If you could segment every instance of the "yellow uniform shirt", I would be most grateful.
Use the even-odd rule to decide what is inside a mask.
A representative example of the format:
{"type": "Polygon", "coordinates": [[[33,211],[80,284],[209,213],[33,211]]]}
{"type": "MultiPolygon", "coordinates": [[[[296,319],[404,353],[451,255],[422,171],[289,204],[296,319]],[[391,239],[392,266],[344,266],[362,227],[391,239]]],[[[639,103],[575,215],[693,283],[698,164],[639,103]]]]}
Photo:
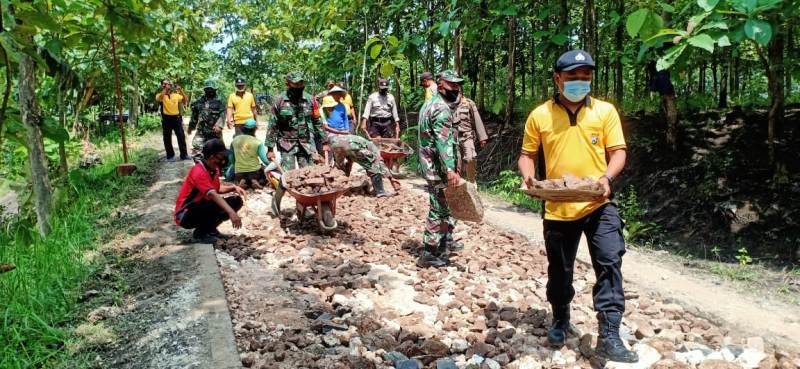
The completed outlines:
{"type": "MultiPolygon", "coordinates": [[[[161,101],[163,109],[162,112],[165,115],[172,115],[170,116],[180,115],[180,110],[179,105],[183,100],[183,96],[177,93],[173,92],[164,96],[161,101]]],[[[162,93],[156,94],[156,101],[161,97],[162,93]]]]}
{"type": "Polygon", "coordinates": [[[227,103],[227,107],[234,110],[233,114],[234,124],[243,124],[246,120],[254,117],[253,112],[252,112],[255,108],[255,101],[253,95],[249,92],[245,92],[241,97],[235,93],[230,94],[227,103]]]}
{"type": "Polygon", "coordinates": [[[430,86],[425,88],[425,92],[424,101],[428,101],[432,98],[434,94],[438,93],[438,85],[434,84],[430,86]]]}
{"type": "MultiPolygon", "coordinates": [[[[539,106],[531,112],[526,122],[522,148],[523,152],[536,153],[540,144],[542,145],[546,169],[546,178],[557,179],[569,174],[579,177],[589,176],[599,179],[607,170],[606,149],[624,147],[626,146],[619,116],[615,107],[610,103],[593,98],[587,98],[587,103],[578,110],[576,115],[571,117],[566,108],[557,102],[557,97],[539,106]]],[[[585,217],[609,200],[591,202],[546,202],[544,219],[564,221],[576,220],[585,217]]]]}
{"type": "Polygon", "coordinates": [[[341,102],[345,105],[347,115],[350,116],[353,108],[353,103],[351,95],[347,93],[341,102]]]}

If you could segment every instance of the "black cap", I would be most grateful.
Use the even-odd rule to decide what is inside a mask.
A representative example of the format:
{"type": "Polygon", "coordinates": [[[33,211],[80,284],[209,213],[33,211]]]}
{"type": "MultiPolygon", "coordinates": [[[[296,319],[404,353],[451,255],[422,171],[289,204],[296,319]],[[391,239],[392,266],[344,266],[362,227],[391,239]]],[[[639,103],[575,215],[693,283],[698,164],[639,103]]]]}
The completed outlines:
{"type": "Polygon", "coordinates": [[[217,139],[213,139],[208,141],[203,145],[202,152],[204,158],[208,158],[216,154],[221,153],[228,155],[230,151],[226,147],[222,140],[217,139]]]}
{"type": "Polygon", "coordinates": [[[420,79],[423,80],[433,80],[433,74],[430,72],[424,72],[420,75],[420,79]]]}
{"type": "Polygon", "coordinates": [[[554,70],[557,72],[566,71],[570,71],[583,66],[587,66],[594,70],[595,68],[595,64],[591,56],[588,52],[581,50],[571,50],[561,55],[557,60],[554,66],[554,70]]]}
{"type": "Polygon", "coordinates": [[[379,89],[387,89],[389,88],[389,84],[387,80],[385,79],[379,79],[378,84],[379,89]]]}
{"type": "Polygon", "coordinates": [[[244,85],[245,83],[245,79],[240,77],[235,79],[235,85],[244,85]]]}

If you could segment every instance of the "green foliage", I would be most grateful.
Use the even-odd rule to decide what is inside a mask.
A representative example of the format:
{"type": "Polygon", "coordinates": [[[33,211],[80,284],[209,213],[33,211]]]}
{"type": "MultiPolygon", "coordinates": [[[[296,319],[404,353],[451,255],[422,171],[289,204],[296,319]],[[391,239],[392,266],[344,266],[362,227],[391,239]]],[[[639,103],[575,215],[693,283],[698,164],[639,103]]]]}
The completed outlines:
{"type": "Polygon", "coordinates": [[[752,262],[752,258],[749,254],[748,249],[745,247],[740,247],[742,248],[738,249],[735,258],[739,263],[739,265],[744,266],[748,265],[752,262]]]}
{"type": "Polygon", "coordinates": [[[641,246],[653,246],[656,241],[661,237],[663,232],[659,225],[654,222],[646,220],[647,214],[646,208],[640,203],[634,188],[631,185],[628,189],[617,194],[617,202],[619,206],[620,215],[624,223],[623,234],[626,240],[641,246]]]}
{"type": "Polygon", "coordinates": [[[119,155],[104,158],[104,165],[87,169],[76,169],[71,171],[65,184],[56,190],[57,198],[53,215],[53,232],[46,238],[41,238],[36,230],[35,219],[27,213],[6,223],[0,233],[0,261],[14,263],[18,269],[0,276],[0,315],[3,327],[0,331],[0,368],[54,367],[65,360],[69,354],[63,347],[76,338],[64,327],[76,319],[75,310],[82,284],[91,274],[103,266],[85,258],[85,252],[96,247],[111,234],[123,230],[126,223],[118,221],[128,214],[115,213],[113,208],[127,203],[138,196],[145,188],[158,157],[154,150],[133,153],[132,160],[140,169],[130,177],[116,176],[115,166],[121,162],[119,155]]]}
{"type": "Polygon", "coordinates": [[[530,210],[537,211],[541,210],[542,204],[540,200],[534,199],[520,191],[522,181],[522,177],[516,171],[506,170],[501,172],[498,178],[484,187],[484,190],[516,205],[530,210]]]}
{"type": "Polygon", "coordinates": [[[785,19],[798,15],[798,6],[792,6],[792,1],[776,0],[761,1],[749,0],[697,0],[697,9],[688,8],[678,14],[678,18],[673,18],[671,28],[664,28],[659,16],[652,10],[647,8],[637,9],[629,15],[626,24],[627,31],[631,37],[637,37],[643,42],[643,51],[652,50],[657,51],[657,70],[669,69],[674,65],[679,65],[679,69],[692,68],[688,63],[692,53],[685,53],[690,49],[701,49],[710,53],[714,52],[715,46],[722,48],[737,46],[747,40],[754,41],[756,48],[766,46],[773,37],[777,19],[785,19]],[[686,22],[685,30],[679,29],[676,25],[686,22]]]}

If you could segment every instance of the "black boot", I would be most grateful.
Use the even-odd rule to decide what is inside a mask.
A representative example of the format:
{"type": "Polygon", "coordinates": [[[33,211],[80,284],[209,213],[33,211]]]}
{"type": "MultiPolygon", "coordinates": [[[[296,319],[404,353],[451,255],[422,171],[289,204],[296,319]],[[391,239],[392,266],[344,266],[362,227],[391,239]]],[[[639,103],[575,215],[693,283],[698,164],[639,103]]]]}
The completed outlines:
{"type": "Polygon", "coordinates": [[[446,248],[442,246],[444,239],[443,240],[438,247],[434,248],[427,246],[423,252],[417,260],[416,265],[421,268],[435,267],[436,268],[444,267],[449,265],[449,259],[447,255],[446,248]]]}
{"type": "Polygon", "coordinates": [[[445,239],[446,239],[446,245],[447,251],[452,252],[456,252],[461,251],[464,249],[464,245],[460,242],[457,241],[453,238],[452,233],[448,233],[445,239]]]}
{"type": "Polygon", "coordinates": [[[384,190],[383,183],[383,179],[381,174],[375,174],[371,176],[371,180],[374,192],[376,197],[386,197],[387,195],[385,191],[384,190]]]}
{"type": "Polygon", "coordinates": [[[563,346],[566,342],[567,335],[570,330],[570,305],[551,305],[553,313],[553,321],[547,335],[549,343],[554,346],[563,346]]]}
{"type": "Polygon", "coordinates": [[[639,362],[638,355],[625,347],[619,335],[619,330],[622,319],[622,314],[618,312],[601,312],[597,314],[598,320],[599,334],[595,354],[610,361],[629,363],[639,362]]]}

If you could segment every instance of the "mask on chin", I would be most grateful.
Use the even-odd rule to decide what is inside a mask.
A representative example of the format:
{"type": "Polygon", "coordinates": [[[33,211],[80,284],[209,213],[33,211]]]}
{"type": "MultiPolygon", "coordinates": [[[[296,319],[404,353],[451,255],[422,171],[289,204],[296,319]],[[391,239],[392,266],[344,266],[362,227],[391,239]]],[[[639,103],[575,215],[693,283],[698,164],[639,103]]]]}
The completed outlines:
{"type": "Polygon", "coordinates": [[[388,89],[380,89],[379,92],[379,94],[383,95],[387,95],[388,91],[388,89]]]}

